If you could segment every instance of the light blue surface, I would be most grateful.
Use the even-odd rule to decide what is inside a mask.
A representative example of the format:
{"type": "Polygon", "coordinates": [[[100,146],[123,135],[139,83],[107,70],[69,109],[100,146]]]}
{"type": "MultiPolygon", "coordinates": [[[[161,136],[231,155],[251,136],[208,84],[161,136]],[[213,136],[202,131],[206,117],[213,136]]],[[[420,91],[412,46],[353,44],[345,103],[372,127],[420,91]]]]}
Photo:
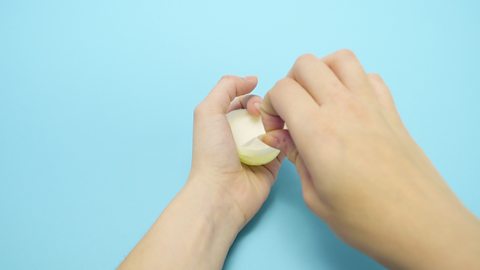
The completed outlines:
{"type": "MultiPolygon", "coordinates": [[[[480,141],[480,88],[478,83],[480,56],[480,6],[478,1],[242,1],[116,1],[112,0],[48,1],[0,0],[0,269],[112,269],[117,266],[183,184],[189,172],[191,153],[192,110],[222,74],[257,74],[261,80],[256,93],[263,95],[288,69],[298,55],[307,52],[323,55],[340,48],[348,47],[355,51],[368,70],[381,73],[391,87],[401,113],[412,133],[462,200],[476,215],[480,215],[480,141]]],[[[299,181],[292,166],[285,164],[270,197],[262,211],[240,235],[226,262],[226,269],[382,269],[376,263],[339,241],[325,225],[309,212],[301,199],[299,181]]]]}

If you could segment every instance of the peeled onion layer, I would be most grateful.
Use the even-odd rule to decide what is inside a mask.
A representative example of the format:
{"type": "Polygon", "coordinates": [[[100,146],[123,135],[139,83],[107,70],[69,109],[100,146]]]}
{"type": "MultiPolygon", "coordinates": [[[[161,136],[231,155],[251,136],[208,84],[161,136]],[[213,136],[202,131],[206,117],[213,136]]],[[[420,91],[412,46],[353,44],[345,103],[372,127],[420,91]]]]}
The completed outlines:
{"type": "Polygon", "coordinates": [[[265,133],[264,127],[260,117],[249,114],[247,110],[243,109],[235,110],[227,114],[227,119],[231,128],[240,161],[245,164],[255,166],[267,164],[277,157],[280,152],[281,151],[264,143],[261,138],[265,133]]]}

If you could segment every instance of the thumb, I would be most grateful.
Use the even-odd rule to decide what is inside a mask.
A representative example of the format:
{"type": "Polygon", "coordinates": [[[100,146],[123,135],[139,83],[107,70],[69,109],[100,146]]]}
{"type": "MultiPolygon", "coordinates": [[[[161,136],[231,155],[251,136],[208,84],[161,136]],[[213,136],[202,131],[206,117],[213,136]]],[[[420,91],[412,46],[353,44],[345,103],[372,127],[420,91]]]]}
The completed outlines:
{"type": "Polygon", "coordinates": [[[278,129],[272,130],[267,132],[262,139],[264,143],[268,144],[270,146],[278,149],[287,156],[287,157],[293,164],[297,164],[297,160],[299,156],[298,151],[292,138],[288,130],[284,129],[278,129]]]}

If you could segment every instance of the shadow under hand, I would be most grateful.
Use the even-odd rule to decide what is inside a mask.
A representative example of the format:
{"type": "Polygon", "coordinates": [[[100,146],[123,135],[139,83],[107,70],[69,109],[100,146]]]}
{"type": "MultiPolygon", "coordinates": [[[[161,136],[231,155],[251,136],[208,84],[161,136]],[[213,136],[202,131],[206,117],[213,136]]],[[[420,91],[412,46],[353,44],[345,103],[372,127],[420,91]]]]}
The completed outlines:
{"type": "Polygon", "coordinates": [[[231,264],[228,257],[235,253],[238,247],[253,230],[264,217],[266,212],[275,204],[275,208],[281,207],[281,220],[275,220],[276,227],[271,229],[281,230],[281,234],[285,236],[285,239],[288,243],[289,253],[298,258],[299,266],[309,266],[307,267],[298,267],[301,269],[322,269],[319,267],[324,266],[328,269],[345,270],[349,269],[364,270],[368,270],[386,269],[365,255],[341,241],[326,224],[311,212],[305,204],[302,197],[300,182],[294,166],[286,162],[281,169],[277,181],[273,188],[269,197],[259,212],[239,234],[229,252],[224,268],[231,269],[231,264]]]}

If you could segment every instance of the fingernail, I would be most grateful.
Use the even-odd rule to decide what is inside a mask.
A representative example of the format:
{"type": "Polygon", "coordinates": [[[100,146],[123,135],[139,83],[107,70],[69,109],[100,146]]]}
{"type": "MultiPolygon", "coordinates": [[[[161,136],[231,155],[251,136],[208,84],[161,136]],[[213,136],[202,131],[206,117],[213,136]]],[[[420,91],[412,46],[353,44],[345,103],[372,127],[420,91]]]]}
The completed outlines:
{"type": "Polygon", "coordinates": [[[254,107],[260,111],[261,105],[261,103],[260,102],[256,102],[255,104],[254,102],[254,107]]]}

